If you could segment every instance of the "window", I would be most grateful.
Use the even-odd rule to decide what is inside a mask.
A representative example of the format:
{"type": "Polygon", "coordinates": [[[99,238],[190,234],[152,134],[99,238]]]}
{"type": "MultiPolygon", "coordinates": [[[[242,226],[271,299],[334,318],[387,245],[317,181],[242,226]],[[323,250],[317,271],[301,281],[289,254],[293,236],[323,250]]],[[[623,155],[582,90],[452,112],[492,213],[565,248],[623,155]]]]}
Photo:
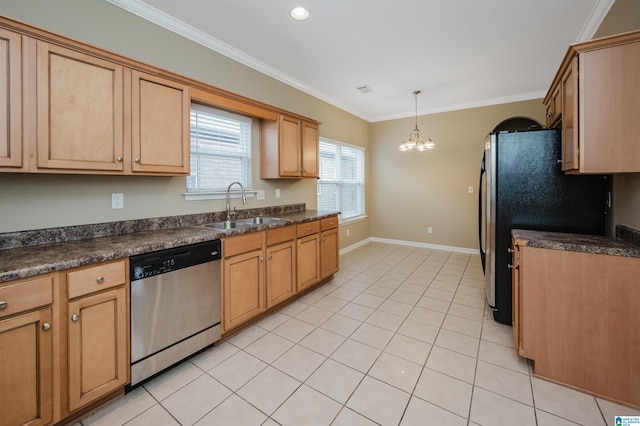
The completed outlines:
{"type": "Polygon", "coordinates": [[[226,191],[229,184],[235,181],[241,182],[247,189],[251,187],[251,118],[208,107],[200,104],[191,103],[191,128],[190,132],[191,148],[191,174],[187,179],[187,192],[217,192],[226,191]]]}
{"type": "Polygon", "coordinates": [[[364,203],[364,148],[338,142],[321,139],[319,144],[320,166],[320,178],[317,185],[318,201],[318,209],[325,210],[341,211],[340,219],[356,218],[365,214],[364,203]]]}

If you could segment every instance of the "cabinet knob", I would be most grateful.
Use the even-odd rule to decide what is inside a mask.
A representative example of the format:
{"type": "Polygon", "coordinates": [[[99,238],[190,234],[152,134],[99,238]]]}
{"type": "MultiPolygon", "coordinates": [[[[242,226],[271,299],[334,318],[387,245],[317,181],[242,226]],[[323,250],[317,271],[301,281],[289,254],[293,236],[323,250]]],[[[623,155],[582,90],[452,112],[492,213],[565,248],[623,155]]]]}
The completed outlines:
{"type": "Polygon", "coordinates": [[[309,226],[308,231],[312,231],[312,227],[310,227],[309,226]]]}
{"type": "Polygon", "coordinates": [[[303,171],[303,169],[299,169],[299,172],[302,173],[303,171]]]}
{"type": "Polygon", "coordinates": [[[262,257],[259,258],[260,261],[264,261],[264,258],[262,257]]]}
{"type": "Polygon", "coordinates": [[[563,160],[561,159],[557,159],[557,163],[560,164],[564,163],[563,162],[563,160]]]}
{"type": "Polygon", "coordinates": [[[80,318],[79,315],[75,314],[71,316],[71,320],[74,322],[77,322],[79,319],[80,318]]]}
{"type": "Polygon", "coordinates": [[[102,284],[104,281],[104,277],[100,276],[99,275],[96,279],[96,281],[98,284],[102,284]]]}
{"type": "Polygon", "coordinates": [[[140,164],[140,158],[135,158],[134,161],[135,163],[140,164]]]}
{"type": "Polygon", "coordinates": [[[269,255],[268,258],[271,259],[272,259],[272,255],[269,255]]]}
{"type": "Polygon", "coordinates": [[[327,239],[324,237],[323,236],[322,241],[325,241],[327,239]]]}
{"type": "Polygon", "coordinates": [[[553,116],[555,114],[551,112],[550,112],[548,113],[547,114],[547,118],[549,118],[553,116]]]}
{"type": "Polygon", "coordinates": [[[514,266],[514,265],[509,264],[506,266],[510,269],[518,269],[518,266],[514,266]]]}
{"type": "Polygon", "coordinates": [[[0,301],[0,309],[6,309],[8,305],[9,304],[5,301],[0,301]]]}
{"type": "Polygon", "coordinates": [[[508,248],[507,251],[509,254],[514,253],[514,250],[510,248],[508,248]]]}
{"type": "Polygon", "coordinates": [[[122,162],[123,161],[123,157],[119,156],[118,155],[117,160],[118,162],[122,162]]]}
{"type": "Polygon", "coordinates": [[[44,323],[42,326],[42,330],[46,331],[51,329],[51,324],[48,323],[44,323]]]}

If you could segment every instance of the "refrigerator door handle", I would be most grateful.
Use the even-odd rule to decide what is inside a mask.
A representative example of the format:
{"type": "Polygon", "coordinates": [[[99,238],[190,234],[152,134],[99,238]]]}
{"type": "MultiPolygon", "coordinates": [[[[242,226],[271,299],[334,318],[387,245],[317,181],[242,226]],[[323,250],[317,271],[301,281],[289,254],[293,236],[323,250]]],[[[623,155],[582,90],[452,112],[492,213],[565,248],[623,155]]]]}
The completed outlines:
{"type": "Polygon", "coordinates": [[[484,250],[482,238],[483,218],[483,193],[486,191],[482,191],[482,185],[483,177],[486,173],[486,151],[484,152],[482,161],[481,165],[479,181],[478,200],[478,231],[479,243],[480,255],[483,271],[486,271],[486,253],[484,250]]]}

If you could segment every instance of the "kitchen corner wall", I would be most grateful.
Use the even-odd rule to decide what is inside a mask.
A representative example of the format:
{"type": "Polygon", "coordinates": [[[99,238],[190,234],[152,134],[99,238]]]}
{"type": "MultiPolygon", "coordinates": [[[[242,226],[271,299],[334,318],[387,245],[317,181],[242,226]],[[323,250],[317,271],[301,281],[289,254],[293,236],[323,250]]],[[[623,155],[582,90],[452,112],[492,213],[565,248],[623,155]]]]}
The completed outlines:
{"type": "MultiPolygon", "coordinates": [[[[613,224],[624,224],[640,230],[640,173],[629,173],[614,175],[613,180],[613,224]]],[[[597,38],[629,31],[640,29],[640,1],[636,0],[616,0],[593,38],[597,38]]],[[[637,91],[638,87],[633,89],[637,91]]]]}
{"type": "MultiPolygon", "coordinates": [[[[370,123],[289,86],[101,0],[1,0],[0,14],[203,82],[254,99],[321,121],[320,136],[363,146],[369,154],[370,123]]],[[[186,177],[162,177],[74,175],[40,175],[0,173],[0,232],[4,232],[207,212],[225,210],[225,200],[185,201],[186,177]],[[124,193],[124,209],[111,210],[111,193],[124,193]]],[[[305,202],[309,209],[317,208],[316,180],[259,180],[258,133],[254,128],[253,152],[254,158],[253,179],[254,189],[264,189],[266,197],[263,202],[250,197],[247,207],[234,198],[231,204],[239,209],[305,202]],[[281,189],[281,199],[275,199],[275,188],[281,189]]],[[[350,236],[346,238],[346,227],[340,228],[341,248],[370,237],[369,219],[349,225],[350,236]]]]}
{"type": "Polygon", "coordinates": [[[372,124],[371,159],[373,174],[370,185],[374,188],[371,212],[373,237],[472,249],[478,249],[478,196],[479,174],[486,136],[503,120],[513,117],[527,117],[544,124],[544,110],[541,99],[420,116],[418,125],[422,131],[428,132],[436,144],[435,150],[420,152],[399,152],[398,146],[414,127],[414,118],[385,121],[372,124]],[[473,193],[468,192],[468,187],[473,187],[473,193]],[[428,234],[428,227],[432,227],[432,233],[428,234]]]}

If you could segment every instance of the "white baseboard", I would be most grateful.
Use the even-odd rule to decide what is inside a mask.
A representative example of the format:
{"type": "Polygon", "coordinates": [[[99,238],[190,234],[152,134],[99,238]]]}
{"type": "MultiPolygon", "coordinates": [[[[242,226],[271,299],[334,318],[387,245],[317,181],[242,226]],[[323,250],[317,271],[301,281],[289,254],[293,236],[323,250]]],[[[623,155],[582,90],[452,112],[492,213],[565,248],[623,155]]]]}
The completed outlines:
{"type": "Polygon", "coordinates": [[[400,245],[423,248],[428,248],[438,250],[450,251],[468,254],[479,254],[479,250],[475,249],[451,246],[433,244],[417,242],[401,240],[390,239],[374,237],[370,237],[340,250],[340,256],[371,242],[378,242],[390,244],[400,245]]]}

